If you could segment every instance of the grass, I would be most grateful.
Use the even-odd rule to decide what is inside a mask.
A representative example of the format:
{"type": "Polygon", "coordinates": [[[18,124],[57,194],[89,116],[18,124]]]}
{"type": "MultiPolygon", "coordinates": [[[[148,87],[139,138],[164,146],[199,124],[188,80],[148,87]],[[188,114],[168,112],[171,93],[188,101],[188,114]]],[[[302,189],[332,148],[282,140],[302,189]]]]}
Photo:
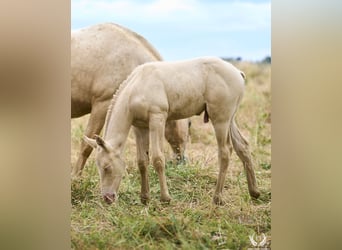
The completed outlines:
{"type": "MultiPolygon", "coordinates": [[[[265,233],[270,246],[271,236],[271,142],[270,81],[270,65],[240,62],[236,65],[247,74],[247,80],[245,96],[237,115],[237,122],[244,135],[249,139],[253,157],[258,184],[262,194],[258,200],[251,199],[248,193],[247,183],[241,162],[234,153],[229,167],[223,194],[226,202],[224,206],[217,206],[211,203],[218,173],[216,141],[213,130],[210,124],[204,124],[202,116],[192,118],[191,139],[187,148],[188,163],[184,165],[174,165],[169,161],[166,167],[167,180],[170,193],[173,199],[170,204],[164,204],[159,201],[160,190],[157,175],[151,165],[149,173],[150,179],[151,200],[148,205],[142,205],[140,201],[140,178],[136,164],[134,136],[130,132],[124,155],[127,166],[127,173],[120,186],[119,200],[113,205],[104,204],[100,196],[99,178],[93,154],[89,159],[83,173],[82,179],[73,181],[71,188],[72,195],[71,232],[71,245],[73,249],[246,249],[251,246],[248,235],[265,233]]],[[[85,128],[88,116],[72,121],[72,136],[71,141],[72,147],[71,162],[75,163],[81,136],[85,128]]],[[[165,150],[166,157],[170,160],[172,153],[168,145],[165,150]]]]}

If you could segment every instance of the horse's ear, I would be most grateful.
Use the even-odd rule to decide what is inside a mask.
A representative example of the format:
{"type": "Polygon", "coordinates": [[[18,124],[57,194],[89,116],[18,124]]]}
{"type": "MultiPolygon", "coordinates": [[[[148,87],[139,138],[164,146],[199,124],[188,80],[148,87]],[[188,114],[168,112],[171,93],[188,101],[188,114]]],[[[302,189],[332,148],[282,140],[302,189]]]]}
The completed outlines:
{"type": "Polygon", "coordinates": [[[88,138],[87,136],[84,136],[83,139],[87,144],[94,148],[98,147],[97,146],[97,143],[95,139],[88,138]]]}
{"type": "Polygon", "coordinates": [[[98,145],[104,149],[104,150],[109,151],[111,148],[111,146],[99,136],[97,135],[94,136],[94,137],[97,144],[98,145]]]}

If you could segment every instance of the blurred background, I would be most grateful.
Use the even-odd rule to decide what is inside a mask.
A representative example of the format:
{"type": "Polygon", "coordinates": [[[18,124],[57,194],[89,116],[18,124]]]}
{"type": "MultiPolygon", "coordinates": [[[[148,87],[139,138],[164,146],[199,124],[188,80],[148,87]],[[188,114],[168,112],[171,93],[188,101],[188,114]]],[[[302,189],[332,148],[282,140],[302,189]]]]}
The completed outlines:
{"type": "Polygon", "coordinates": [[[165,60],[176,60],[202,56],[214,56],[234,58],[252,61],[259,61],[271,56],[271,0],[242,0],[238,1],[234,0],[225,1],[221,0],[206,1],[202,0],[127,0],[101,0],[97,1],[75,0],[71,2],[71,29],[73,30],[104,22],[113,22],[131,29],[144,37],[158,50],[165,60]]]}

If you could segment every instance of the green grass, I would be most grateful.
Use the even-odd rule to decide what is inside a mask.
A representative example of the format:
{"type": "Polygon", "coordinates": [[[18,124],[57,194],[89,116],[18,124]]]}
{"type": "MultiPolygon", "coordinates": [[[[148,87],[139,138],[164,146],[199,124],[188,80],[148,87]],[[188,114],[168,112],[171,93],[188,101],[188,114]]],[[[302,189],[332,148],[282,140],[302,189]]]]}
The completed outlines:
{"type": "Polygon", "coordinates": [[[127,174],[121,186],[119,201],[113,205],[103,204],[99,195],[98,176],[94,172],[95,167],[93,164],[87,168],[84,179],[73,182],[72,191],[72,230],[71,235],[73,248],[78,249],[96,248],[101,249],[115,248],[160,249],[172,249],[176,248],[189,249],[238,249],[249,246],[248,236],[262,227],[268,233],[270,229],[269,213],[260,208],[271,200],[264,193],[260,201],[252,201],[248,194],[244,176],[240,176],[235,182],[227,181],[227,186],[234,186],[239,189],[239,194],[232,196],[225,206],[216,206],[212,204],[212,195],[215,184],[216,178],[200,166],[183,165],[179,166],[167,166],[167,175],[168,183],[173,199],[170,204],[162,204],[159,200],[159,186],[158,179],[154,171],[150,171],[151,201],[147,206],[142,205],[139,198],[140,184],[137,171],[127,174]]]}
{"type": "MultiPolygon", "coordinates": [[[[249,79],[246,89],[244,100],[238,112],[237,121],[241,129],[249,140],[253,158],[258,185],[262,193],[258,201],[249,197],[246,179],[241,162],[233,152],[227,175],[223,193],[225,205],[217,206],[212,203],[212,199],[218,172],[216,142],[211,124],[203,124],[203,117],[192,117],[191,140],[187,148],[188,163],[184,165],[174,165],[167,163],[166,170],[167,182],[172,199],[169,205],[159,202],[160,192],[158,176],[151,165],[149,169],[151,200],[147,206],[140,203],[140,177],[136,164],[134,136],[130,134],[124,155],[127,166],[127,172],[120,186],[118,201],[114,204],[110,205],[103,203],[100,194],[99,178],[93,156],[88,161],[83,173],[82,179],[72,181],[71,192],[72,211],[71,216],[71,244],[73,249],[246,249],[251,246],[248,236],[254,233],[265,233],[268,239],[268,246],[271,240],[271,139],[270,116],[270,71],[267,65],[242,64],[237,66],[244,71],[249,79]]],[[[72,121],[72,160],[74,164],[78,150],[79,142],[87,119],[72,121]]],[[[171,156],[170,148],[166,147],[165,152],[167,157],[171,156]]]]}

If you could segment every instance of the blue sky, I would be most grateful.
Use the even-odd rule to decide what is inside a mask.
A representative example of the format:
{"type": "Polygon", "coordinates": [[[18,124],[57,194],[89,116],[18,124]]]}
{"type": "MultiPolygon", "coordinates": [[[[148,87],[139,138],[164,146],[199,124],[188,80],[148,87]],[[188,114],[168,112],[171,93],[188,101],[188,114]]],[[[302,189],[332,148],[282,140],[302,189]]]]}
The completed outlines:
{"type": "Polygon", "coordinates": [[[266,56],[271,56],[271,0],[159,0],[71,0],[71,29],[73,30],[104,22],[113,22],[124,26],[144,36],[161,54],[165,60],[177,60],[203,56],[238,57],[252,61],[261,60],[266,56]]]}

